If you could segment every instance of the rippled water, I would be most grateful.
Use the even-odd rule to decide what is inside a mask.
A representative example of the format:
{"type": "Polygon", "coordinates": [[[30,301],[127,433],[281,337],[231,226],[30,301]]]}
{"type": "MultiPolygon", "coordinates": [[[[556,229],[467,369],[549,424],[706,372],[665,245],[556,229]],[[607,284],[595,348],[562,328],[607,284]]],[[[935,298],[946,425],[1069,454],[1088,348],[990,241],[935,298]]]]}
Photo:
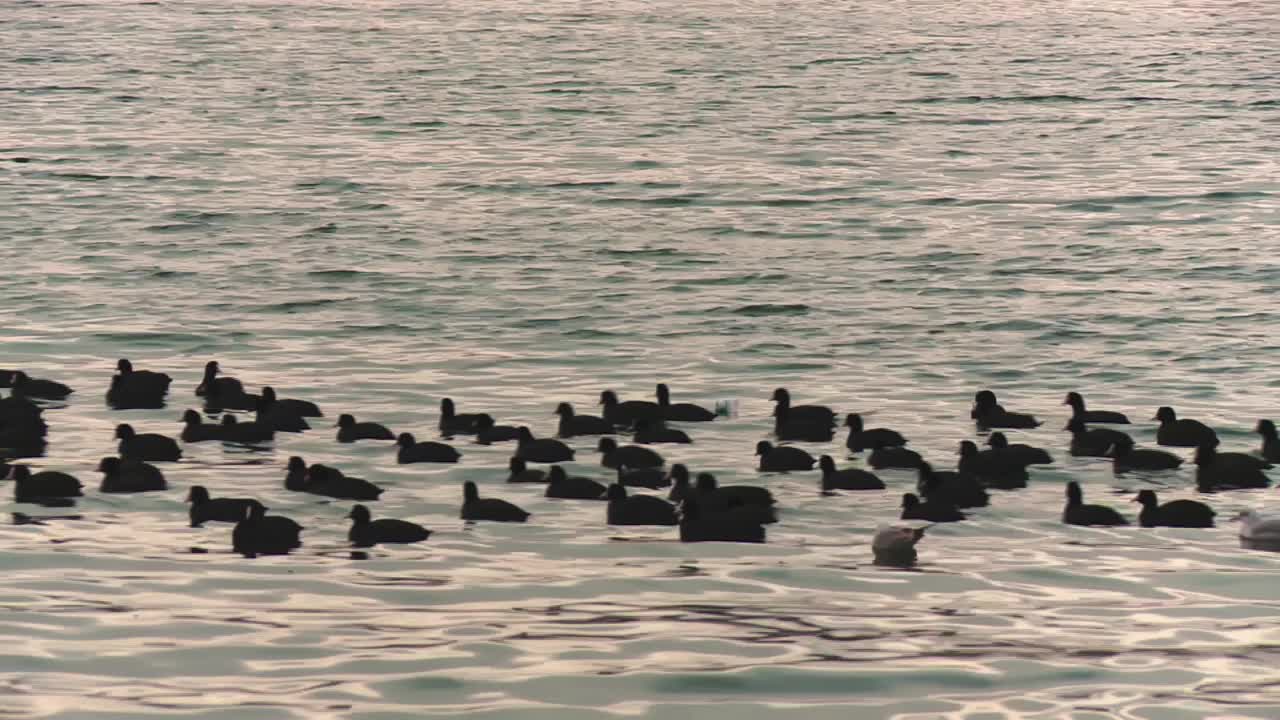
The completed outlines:
{"type": "MultiPolygon", "coordinates": [[[[740,415],[692,430],[697,444],[663,453],[730,482],[764,483],[785,508],[766,546],[680,545],[673,531],[607,528],[600,503],[544,500],[536,488],[504,485],[507,448],[467,446],[457,468],[397,466],[385,445],[338,446],[326,427],[257,454],[190,445],[165,494],[85,497],[76,520],[0,528],[0,717],[516,717],[1201,718],[1280,718],[1277,556],[1241,549],[1231,522],[1212,530],[1080,529],[1059,524],[1064,480],[1081,480],[1090,499],[1124,508],[1136,488],[1159,487],[1163,499],[1193,495],[1190,469],[1157,479],[1115,478],[1105,463],[1065,457],[1064,391],[1145,419],[1162,403],[1216,425],[1230,450],[1254,447],[1253,421],[1276,414],[1273,373],[1280,132],[1280,9],[1258,2],[722,3],[283,3],[93,3],[0,2],[0,308],[1,363],[78,387],[70,406],[50,411],[50,454],[34,464],[76,473],[90,486],[118,421],[174,435],[206,359],[247,381],[429,437],[440,396],[550,435],[558,400],[589,408],[603,387],[646,399],[661,379],[680,401],[739,400],[740,415]],[[819,497],[816,473],[759,477],[750,451],[768,429],[769,391],[778,386],[902,430],[937,465],[950,467],[974,389],[994,387],[1009,406],[1049,420],[1015,439],[1053,448],[1060,463],[962,523],[930,529],[913,572],[872,567],[868,540],[915,478],[885,471],[889,492],[819,497]],[[423,546],[379,548],[357,561],[345,543],[347,505],[282,491],[283,464],[294,453],[388,486],[374,516],[414,518],[437,532],[423,546]],[[229,527],[187,528],[183,496],[197,482],[219,495],[252,495],[308,526],[296,555],[249,561],[229,553],[229,527]],[[176,375],[168,409],[111,413],[100,404],[115,358],[176,375]],[[456,516],[465,478],[534,512],[529,526],[464,525],[456,516]]],[[[1220,518],[1269,503],[1270,490],[1211,496],[1220,518]]],[[[590,442],[579,441],[575,472],[604,476],[590,442]]],[[[1142,444],[1155,442],[1151,423],[1134,428],[1142,444]]]]}

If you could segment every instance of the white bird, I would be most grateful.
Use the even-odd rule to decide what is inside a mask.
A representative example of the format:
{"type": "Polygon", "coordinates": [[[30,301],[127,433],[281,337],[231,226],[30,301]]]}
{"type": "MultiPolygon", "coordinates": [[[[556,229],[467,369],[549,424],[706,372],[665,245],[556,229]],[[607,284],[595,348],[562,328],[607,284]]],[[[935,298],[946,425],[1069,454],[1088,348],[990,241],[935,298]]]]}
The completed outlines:
{"type": "Polygon", "coordinates": [[[1280,545],[1280,515],[1264,515],[1255,510],[1248,510],[1240,513],[1235,519],[1241,523],[1239,533],[1240,539],[1259,544],[1280,545]]]}
{"type": "Polygon", "coordinates": [[[891,526],[881,526],[873,537],[872,546],[875,564],[902,567],[908,567],[914,564],[917,558],[915,546],[930,525],[919,527],[891,526]]]}

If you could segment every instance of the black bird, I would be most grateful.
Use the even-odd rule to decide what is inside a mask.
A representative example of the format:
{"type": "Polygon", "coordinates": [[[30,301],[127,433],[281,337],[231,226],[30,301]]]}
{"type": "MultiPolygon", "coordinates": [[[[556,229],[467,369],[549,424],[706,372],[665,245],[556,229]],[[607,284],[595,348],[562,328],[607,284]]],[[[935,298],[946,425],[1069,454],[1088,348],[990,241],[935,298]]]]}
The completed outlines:
{"type": "Polygon", "coordinates": [[[701,507],[700,498],[694,497],[686,497],[681,504],[679,527],[680,541],[685,542],[703,542],[710,541],[764,543],[766,535],[764,526],[756,520],[752,508],[733,508],[715,512],[708,511],[701,507]]]}
{"type": "Polygon", "coordinates": [[[397,442],[398,447],[397,460],[398,464],[405,464],[426,462],[441,463],[457,463],[461,455],[456,449],[447,444],[431,441],[417,442],[411,433],[400,433],[397,442]]]}
{"type": "Polygon", "coordinates": [[[988,440],[989,447],[1000,457],[1009,459],[1010,463],[1020,463],[1024,466],[1036,464],[1052,464],[1053,460],[1050,454],[1045,450],[1024,444],[1010,444],[1006,436],[1001,432],[990,433],[988,440]]]}
{"type": "Polygon", "coordinates": [[[386,426],[373,422],[357,422],[352,414],[341,414],[336,425],[339,429],[337,435],[337,441],[343,443],[350,443],[362,440],[395,440],[396,436],[386,426]]]}
{"type": "Polygon", "coordinates": [[[33,474],[26,465],[11,465],[7,479],[14,481],[14,501],[20,503],[39,503],[44,504],[48,501],[82,496],[82,484],[74,477],[65,473],[54,471],[43,471],[33,474]]]}
{"type": "Polygon", "coordinates": [[[614,469],[623,466],[634,469],[658,467],[662,467],[665,463],[664,457],[649,448],[633,445],[619,447],[613,438],[604,437],[599,440],[597,448],[602,455],[602,465],[614,469]]]}
{"type": "Polygon", "coordinates": [[[525,522],[531,514],[509,502],[495,498],[480,498],[476,484],[472,481],[465,481],[464,486],[464,501],[461,508],[460,518],[466,520],[481,520],[505,522],[525,522]]]}
{"type": "Polygon", "coordinates": [[[1134,442],[1130,436],[1124,432],[1107,428],[1088,428],[1085,423],[1077,418],[1073,418],[1068,424],[1065,429],[1073,433],[1070,448],[1070,455],[1078,457],[1108,457],[1110,448],[1114,445],[1124,443],[1132,446],[1134,442]]]}
{"type": "Polygon", "coordinates": [[[166,490],[168,486],[164,477],[160,470],[149,463],[112,457],[103,457],[97,469],[104,475],[98,491],[105,493],[130,493],[166,490]]]}
{"type": "Polygon", "coordinates": [[[606,489],[605,485],[589,478],[576,476],[569,476],[560,465],[552,465],[548,474],[548,483],[543,496],[550,498],[571,499],[603,500],[606,489]]]}
{"type": "Polygon", "coordinates": [[[246,445],[252,445],[273,442],[275,430],[269,425],[265,425],[255,421],[253,422],[240,423],[233,414],[225,414],[221,420],[222,442],[246,445]]]}
{"type": "Polygon", "coordinates": [[[1147,471],[1155,471],[1176,469],[1183,463],[1183,459],[1168,452],[1151,449],[1137,449],[1128,443],[1118,443],[1112,447],[1111,454],[1113,458],[1113,472],[1119,474],[1130,470],[1147,471]]]}
{"type": "Polygon", "coordinates": [[[784,388],[776,388],[771,398],[775,404],[774,415],[785,414],[789,422],[818,425],[835,425],[835,413],[830,407],[814,405],[803,405],[795,406],[791,405],[791,398],[788,390],[784,388]],[[783,413],[778,412],[784,408],[783,413]]]}
{"type": "Polygon", "coordinates": [[[1216,433],[1213,429],[1198,421],[1189,419],[1178,419],[1175,411],[1170,407],[1164,406],[1159,408],[1154,419],[1159,421],[1160,425],[1157,434],[1157,444],[1165,446],[1190,447],[1198,447],[1203,444],[1208,443],[1217,444],[1218,440],[1216,433]]]}
{"type": "Polygon", "coordinates": [[[1277,429],[1274,423],[1268,419],[1263,419],[1258,421],[1255,431],[1262,436],[1262,445],[1260,451],[1261,456],[1266,460],[1270,462],[1280,462],[1280,437],[1277,433],[1277,429]]]}
{"type": "Polygon", "coordinates": [[[1171,527],[1204,528],[1213,527],[1216,513],[1207,505],[1198,501],[1182,499],[1173,501],[1160,505],[1154,491],[1148,489],[1140,491],[1133,501],[1143,504],[1138,518],[1142,527],[1166,526],[1171,527]]]}
{"type": "Polygon", "coordinates": [[[977,477],[969,473],[948,471],[935,471],[929,463],[922,461],[918,469],[917,489],[926,501],[932,502],[936,501],[944,505],[953,505],[959,508],[984,507],[989,504],[989,495],[977,477]]]}
{"type": "Polygon", "coordinates": [[[305,417],[276,399],[274,392],[269,388],[264,388],[262,396],[258,398],[254,405],[256,410],[255,422],[271,428],[279,432],[301,432],[311,429],[310,425],[305,417]]]}
{"type": "Polygon", "coordinates": [[[349,542],[358,547],[369,547],[384,543],[413,543],[427,540],[431,531],[417,524],[402,520],[385,518],[372,521],[370,511],[365,505],[357,504],[352,509],[347,517],[353,521],[348,534],[349,542]]]}
{"type": "Polygon", "coordinates": [[[885,485],[877,476],[870,472],[856,468],[836,469],[834,459],[828,455],[824,455],[819,458],[819,464],[822,474],[820,485],[822,491],[841,490],[877,490],[884,489],[885,485]]]}
{"type": "Polygon", "coordinates": [[[767,441],[759,441],[756,446],[756,455],[760,457],[758,468],[760,472],[783,472],[812,470],[816,460],[808,453],[801,449],[788,446],[774,446],[767,441]]]}
{"type": "Polygon", "coordinates": [[[25,371],[12,371],[10,386],[12,395],[16,397],[23,397],[47,400],[64,400],[75,391],[65,384],[49,380],[30,378],[25,371]]]}
{"type": "Polygon", "coordinates": [[[117,374],[112,377],[119,378],[119,389],[125,393],[143,395],[156,395],[163,397],[168,391],[172,381],[171,377],[166,373],[135,369],[130,360],[122,358],[117,361],[117,374]]]}
{"type": "Polygon", "coordinates": [[[603,417],[605,421],[616,427],[630,428],[639,420],[661,420],[663,416],[661,408],[654,402],[634,400],[620,402],[616,394],[611,390],[601,391],[600,403],[603,407],[603,417]]]}
{"type": "Polygon", "coordinates": [[[506,482],[515,483],[547,483],[548,479],[546,471],[539,469],[531,469],[527,468],[525,460],[517,456],[510,457],[509,466],[510,473],[506,482]]]}
{"type": "Polygon", "coordinates": [[[802,418],[796,418],[792,416],[792,409],[786,405],[780,404],[775,408],[774,421],[774,436],[781,441],[829,442],[834,436],[835,429],[832,424],[825,422],[809,422],[802,418]]]}
{"type": "Polygon", "coordinates": [[[581,435],[591,435],[614,434],[616,431],[612,424],[600,417],[589,415],[576,415],[571,404],[562,401],[558,406],[555,412],[559,417],[557,437],[566,438],[581,435]]]}
{"type": "Polygon", "coordinates": [[[1083,495],[1080,485],[1074,481],[1070,481],[1066,487],[1067,502],[1062,515],[1062,522],[1066,524],[1089,526],[1124,526],[1130,523],[1115,510],[1109,507],[1083,503],[1083,495]]]}
{"type": "Polygon", "coordinates": [[[479,414],[463,413],[457,413],[453,400],[447,397],[441,400],[439,428],[441,435],[448,437],[455,435],[471,435],[476,433],[479,414]]]}
{"type": "Polygon", "coordinates": [[[265,516],[265,506],[259,504],[247,506],[246,516],[237,523],[232,534],[232,545],[234,551],[250,558],[260,555],[286,554],[302,545],[300,535],[303,527],[291,519],[281,516],[265,516]]]}
{"type": "Polygon", "coordinates": [[[950,522],[966,520],[966,516],[956,506],[936,501],[921,502],[919,498],[913,493],[907,493],[903,495],[901,519],[906,520],[925,520],[933,522],[950,522]]]}
{"type": "Polygon", "coordinates": [[[234,410],[256,410],[261,399],[260,395],[246,393],[240,381],[232,377],[218,376],[220,369],[217,361],[210,361],[206,366],[203,382],[196,389],[196,395],[205,397],[205,406],[211,410],[229,409],[234,410]]]}
{"type": "Polygon", "coordinates": [[[703,407],[689,403],[671,403],[669,389],[666,384],[659,383],[656,387],[656,394],[661,414],[660,418],[664,420],[683,422],[700,422],[713,421],[716,417],[715,413],[703,407]]]}
{"type": "Polygon", "coordinates": [[[278,398],[274,388],[270,386],[264,386],[261,391],[261,398],[278,411],[300,417],[323,417],[323,413],[314,402],[298,399],[278,398]]]}
{"type": "Polygon", "coordinates": [[[384,489],[361,478],[347,476],[337,469],[320,464],[314,464],[308,467],[301,457],[295,456],[290,458],[285,483],[285,488],[292,491],[303,492],[339,499],[377,501],[384,489]]]}
{"type": "Polygon", "coordinates": [[[849,432],[846,442],[846,446],[851,452],[856,453],[866,449],[874,450],[879,448],[898,447],[907,444],[907,440],[899,433],[891,429],[881,428],[864,429],[862,417],[856,413],[846,415],[845,426],[849,428],[849,432]]]}
{"type": "Polygon", "coordinates": [[[5,369],[0,369],[0,389],[7,389],[11,387],[13,373],[18,371],[5,369]]]}
{"type": "Polygon", "coordinates": [[[634,469],[628,468],[624,465],[620,465],[617,469],[616,483],[630,487],[641,487],[651,489],[658,489],[670,486],[672,482],[670,475],[660,467],[640,468],[634,469]]]}
{"type": "Polygon", "coordinates": [[[743,508],[753,508],[750,515],[755,521],[764,524],[775,523],[777,519],[774,509],[776,502],[771,492],[766,488],[744,485],[736,485],[720,486],[712,474],[704,472],[698,474],[692,493],[698,500],[703,509],[709,511],[719,511],[743,508]]]}
{"type": "Polygon", "coordinates": [[[560,440],[549,438],[535,439],[528,427],[522,426],[518,429],[518,443],[515,455],[528,462],[555,463],[573,461],[576,452],[560,440]]]}
{"type": "Polygon", "coordinates": [[[1026,487],[1029,477],[1025,464],[1016,458],[1003,456],[996,450],[979,451],[976,445],[971,441],[966,440],[960,442],[958,470],[977,476],[984,485],[989,488],[1012,490],[1026,487]]]}
{"type": "Polygon", "coordinates": [[[692,442],[689,436],[683,431],[666,427],[661,421],[653,421],[646,419],[640,419],[636,421],[633,441],[642,444],[669,443],[687,444],[692,442]]]}
{"type": "Polygon", "coordinates": [[[1218,453],[1214,445],[1206,443],[1198,447],[1195,456],[1197,488],[1201,491],[1253,488],[1265,488],[1269,486],[1269,478],[1262,470],[1272,467],[1271,463],[1256,457],[1242,453],[1218,453]]]}
{"type": "Polygon", "coordinates": [[[1086,423],[1109,424],[1130,424],[1130,420],[1123,413],[1111,411],[1091,411],[1086,409],[1083,397],[1078,392],[1068,392],[1063,404],[1072,406],[1073,411],[1073,419],[1077,418],[1086,423]]]}
{"type": "Polygon", "coordinates": [[[918,453],[904,447],[880,447],[874,449],[868,458],[868,464],[875,469],[917,469],[923,460],[918,453]]]}
{"type": "Polygon", "coordinates": [[[131,460],[160,462],[177,461],[181,458],[182,452],[177,442],[171,438],[153,433],[137,434],[130,424],[121,424],[116,427],[115,437],[119,439],[118,450],[120,457],[131,460]]]}
{"type": "Polygon", "coordinates": [[[481,413],[476,420],[476,443],[483,445],[490,445],[496,442],[518,441],[519,437],[519,427],[504,425],[496,425],[494,419],[486,413],[481,413]]]}
{"type": "Polygon", "coordinates": [[[997,401],[995,394],[989,390],[983,390],[975,393],[975,402],[970,415],[977,423],[980,428],[994,428],[1027,429],[1038,427],[1041,423],[1032,415],[1006,411],[997,401]]]}
{"type": "Polygon", "coordinates": [[[221,441],[224,437],[224,429],[220,425],[204,423],[201,414],[193,409],[187,409],[180,420],[184,423],[184,428],[180,436],[183,442],[192,443],[211,441],[221,441]]]}
{"type": "Polygon", "coordinates": [[[192,504],[189,513],[191,527],[200,527],[203,523],[213,521],[235,523],[246,517],[250,507],[262,504],[255,499],[235,498],[211,498],[208,491],[205,487],[197,485],[190,488],[186,502],[192,504]]]}
{"type": "Polygon", "coordinates": [[[607,492],[608,504],[606,514],[606,522],[610,525],[661,525],[670,526],[679,524],[675,506],[660,498],[649,495],[628,495],[624,486],[616,483],[609,486],[607,492]]]}

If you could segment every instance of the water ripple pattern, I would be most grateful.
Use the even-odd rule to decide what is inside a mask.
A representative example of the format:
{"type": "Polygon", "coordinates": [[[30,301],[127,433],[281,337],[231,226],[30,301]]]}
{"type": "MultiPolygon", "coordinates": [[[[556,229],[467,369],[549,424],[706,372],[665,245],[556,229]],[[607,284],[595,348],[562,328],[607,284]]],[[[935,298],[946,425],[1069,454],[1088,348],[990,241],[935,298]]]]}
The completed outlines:
{"type": "MultiPolygon", "coordinates": [[[[1280,166],[1280,8],[1271,3],[1192,0],[1045,2],[542,2],[0,1],[0,364],[69,383],[80,391],[49,416],[50,448],[33,466],[74,472],[93,489],[116,422],[174,435],[208,358],[250,384],[317,401],[329,413],[316,430],[257,453],[194,445],[168,473],[172,490],[133,497],[88,493],[71,520],[0,527],[0,718],[802,717],[1147,720],[1280,717],[1279,558],[1239,548],[1231,515],[1273,503],[1267,489],[1210,496],[1221,521],[1215,530],[1080,529],[1059,524],[1065,480],[1133,516],[1132,493],[1153,486],[1164,498],[1193,497],[1193,465],[1161,478],[1115,477],[1105,462],[1066,456],[1064,393],[1133,415],[1139,444],[1154,444],[1153,410],[1167,404],[1217,427],[1228,450],[1254,447],[1253,422],[1275,416],[1280,166]],[[768,485],[784,509],[765,546],[681,545],[671,530],[608,528],[602,504],[542,499],[539,488],[503,484],[509,447],[463,445],[460,466],[398,466],[384,444],[336,445],[330,425],[340,411],[433,438],[439,397],[550,436],[559,400],[592,411],[601,388],[647,399],[663,380],[678,402],[738,401],[739,415],[692,429],[695,444],[663,452],[726,482],[768,485]],[[766,433],[773,387],[900,430],[938,467],[951,467],[974,390],[991,386],[1009,406],[1048,420],[1014,439],[1051,448],[1059,462],[964,523],[931,528],[912,571],[873,567],[868,540],[916,479],[886,470],[887,491],[820,497],[815,472],[759,477],[750,451],[766,433]],[[283,491],[283,462],[295,453],[387,486],[374,516],[415,519],[436,531],[428,543],[353,554],[346,542],[348,504],[283,491]],[[194,483],[225,496],[252,495],[307,526],[295,555],[249,561],[231,554],[228,527],[187,528],[183,497],[194,483]],[[118,356],[176,376],[166,409],[108,412],[101,399],[118,356]],[[466,525],[456,517],[465,479],[534,513],[528,526],[466,525]]],[[[604,477],[593,443],[578,438],[572,472],[604,477]]],[[[847,461],[841,438],[806,448],[847,461]]]]}

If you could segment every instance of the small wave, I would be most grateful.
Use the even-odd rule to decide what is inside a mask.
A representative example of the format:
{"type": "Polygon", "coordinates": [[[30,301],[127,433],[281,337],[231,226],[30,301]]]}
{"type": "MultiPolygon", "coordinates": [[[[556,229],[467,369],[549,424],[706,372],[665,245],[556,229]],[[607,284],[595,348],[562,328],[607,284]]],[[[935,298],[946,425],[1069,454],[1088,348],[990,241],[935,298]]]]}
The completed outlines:
{"type": "Polygon", "coordinates": [[[752,304],[732,309],[733,314],[757,317],[762,316],[785,315],[805,315],[813,308],[804,304],[752,304]]]}

